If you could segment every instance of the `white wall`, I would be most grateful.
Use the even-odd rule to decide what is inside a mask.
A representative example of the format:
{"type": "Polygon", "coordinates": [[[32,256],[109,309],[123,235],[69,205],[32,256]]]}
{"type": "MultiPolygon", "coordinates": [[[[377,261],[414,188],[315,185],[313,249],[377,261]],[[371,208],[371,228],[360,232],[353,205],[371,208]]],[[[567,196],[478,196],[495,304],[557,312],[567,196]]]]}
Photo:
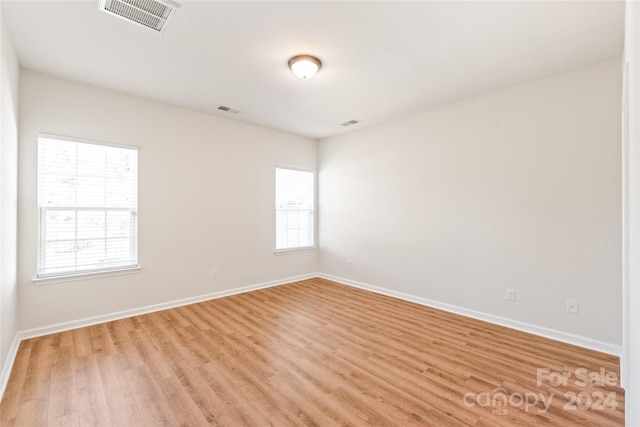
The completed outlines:
{"type": "Polygon", "coordinates": [[[620,346],[621,342],[621,98],[621,65],[619,59],[421,113],[389,123],[321,141],[319,146],[320,272],[427,299],[620,346]],[[579,299],[579,316],[565,312],[565,299],[579,299]],[[517,289],[517,303],[505,301],[505,288],[517,289]],[[352,270],[346,267],[347,258],[353,260],[352,270]]]}
{"type": "Polygon", "coordinates": [[[317,254],[313,252],[274,256],[274,184],[276,163],[316,170],[317,147],[314,140],[190,110],[88,86],[30,71],[22,71],[20,89],[19,204],[19,325],[22,330],[164,302],[316,272],[317,254]],[[38,132],[42,132],[139,146],[139,261],[143,270],[138,274],[38,286],[31,282],[36,273],[37,212],[36,205],[36,149],[38,132]],[[213,268],[219,268],[219,279],[209,278],[213,268]]]}
{"type": "Polygon", "coordinates": [[[19,73],[18,62],[9,37],[6,32],[0,15],[0,148],[0,305],[0,393],[8,372],[8,360],[10,348],[18,328],[16,267],[17,261],[17,140],[18,85],[19,73]]]}
{"type": "Polygon", "coordinates": [[[408,118],[321,141],[316,160],[316,141],[24,70],[20,78],[19,224],[18,237],[19,329],[24,330],[320,271],[331,275],[617,345],[621,344],[621,227],[620,60],[611,61],[418,114],[408,118]],[[140,146],[140,263],[144,269],[138,274],[39,286],[32,284],[36,265],[36,133],[43,132],[140,146]],[[319,202],[321,251],[281,256],[273,255],[273,176],[276,163],[313,169],[320,162],[319,202]],[[580,315],[567,314],[564,306],[566,297],[580,300],[580,315]],[[503,300],[507,286],[517,289],[517,303],[503,300]],[[220,279],[209,278],[213,267],[220,268],[220,279]],[[353,260],[353,269],[346,268],[346,259],[353,260]]]}

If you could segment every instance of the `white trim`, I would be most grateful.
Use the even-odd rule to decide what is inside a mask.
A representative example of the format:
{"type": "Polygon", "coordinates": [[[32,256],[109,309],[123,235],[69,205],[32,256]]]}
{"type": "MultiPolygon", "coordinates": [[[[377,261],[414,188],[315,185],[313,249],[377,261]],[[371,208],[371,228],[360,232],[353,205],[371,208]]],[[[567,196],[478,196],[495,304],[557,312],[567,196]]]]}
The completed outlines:
{"type": "Polygon", "coordinates": [[[307,172],[312,173],[314,176],[314,181],[315,183],[316,172],[314,169],[310,169],[292,166],[289,166],[276,164],[276,169],[292,170],[294,171],[307,172]]]}
{"type": "MultiPolygon", "coordinates": [[[[31,281],[34,283],[51,278],[62,278],[64,282],[69,281],[67,277],[72,278],[78,275],[123,270],[136,267],[138,260],[137,246],[138,240],[138,204],[139,182],[138,170],[139,162],[138,147],[101,141],[88,140],[74,137],[63,136],[40,132],[37,138],[37,193],[38,205],[37,242],[37,276],[31,281]],[[129,207],[94,206],[94,207],[73,205],[63,206],[40,206],[41,156],[42,140],[58,141],[67,141],[73,143],[115,148],[135,152],[136,159],[135,188],[135,206],[129,207]],[[110,211],[130,211],[130,238],[131,263],[115,265],[105,268],[98,268],[85,271],[73,269],[51,274],[47,273],[41,274],[43,268],[42,263],[45,256],[45,246],[48,241],[46,237],[46,213],[50,210],[65,210],[82,211],[104,211],[105,215],[110,211]]],[[[78,233],[77,214],[74,226],[75,234],[73,239],[67,241],[78,241],[78,233]]],[[[50,284],[61,282],[53,279],[53,281],[41,282],[41,284],[50,284]]],[[[105,230],[104,240],[106,245],[107,239],[105,230]]],[[[77,157],[74,168],[78,168],[77,157]]],[[[76,265],[78,256],[76,251],[75,260],[76,265]]],[[[82,280],[77,278],[72,280],[82,280]]]]}
{"type": "Polygon", "coordinates": [[[630,426],[640,426],[640,363],[640,314],[638,310],[640,303],[640,178],[640,93],[640,5],[638,1],[627,0],[625,14],[624,78],[623,97],[623,228],[623,332],[624,356],[621,360],[621,384],[625,391],[625,423],[630,426]]]}
{"type": "Polygon", "coordinates": [[[317,184],[317,172],[314,170],[280,165],[276,164],[274,176],[275,203],[276,201],[275,212],[274,232],[275,246],[274,253],[277,255],[282,255],[294,252],[305,252],[315,250],[317,247],[317,227],[318,223],[316,211],[318,193],[317,184]],[[280,210],[287,211],[287,209],[279,209],[277,205],[278,191],[278,169],[309,173],[312,175],[313,198],[313,204],[311,209],[300,209],[300,211],[309,211],[312,217],[312,225],[311,229],[312,233],[312,241],[310,246],[282,248],[277,248],[278,240],[278,229],[277,225],[278,221],[278,211],[280,210]]]}
{"type": "Polygon", "coordinates": [[[210,300],[252,291],[281,285],[303,280],[319,277],[318,272],[309,274],[291,277],[227,290],[156,304],[122,311],[65,322],[43,327],[35,328],[18,332],[22,339],[28,339],[79,328],[140,315],[210,300]]]}
{"type": "Polygon", "coordinates": [[[0,374],[0,400],[2,399],[21,341],[28,339],[116,320],[215,299],[318,277],[334,281],[346,285],[408,301],[449,312],[551,339],[622,357],[622,347],[620,346],[580,336],[484,313],[383,288],[323,273],[311,273],[292,277],[256,284],[158,304],[65,322],[43,327],[20,331],[16,335],[12,343],[5,363],[0,374]]]}
{"type": "Polygon", "coordinates": [[[127,310],[96,316],[90,317],[22,331],[18,331],[14,338],[5,362],[0,373],[0,401],[2,398],[15,361],[20,343],[24,340],[79,328],[140,315],[182,306],[219,298],[281,285],[303,280],[319,277],[319,273],[310,273],[262,283],[241,287],[183,299],[127,310]]]}
{"type": "Polygon", "coordinates": [[[80,143],[113,147],[118,148],[128,149],[132,150],[139,151],[138,147],[129,145],[113,143],[109,142],[96,140],[58,135],[54,134],[39,132],[38,134],[38,138],[52,139],[71,142],[80,143]]]}
{"type": "Polygon", "coordinates": [[[15,336],[12,342],[8,352],[7,357],[0,373],[0,400],[2,399],[16,358],[19,346],[23,338],[21,336],[19,331],[15,336]]]}
{"type": "Polygon", "coordinates": [[[622,157],[621,161],[622,177],[622,274],[622,330],[624,354],[620,362],[620,386],[625,389],[628,383],[627,374],[629,371],[627,364],[628,360],[625,356],[628,349],[628,344],[629,308],[627,303],[629,292],[630,278],[633,274],[631,269],[630,254],[632,248],[630,244],[632,240],[631,228],[631,224],[636,222],[631,220],[632,202],[635,208],[635,201],[631,198],[630,188],[634,186],[631,179],[630,170],[634,170],[638,168],[631,160],[629,153],[631,148],[630,146],[628,132],[629,115],[628,108],[629,92],[628,88],[629,76],[629,62],[624,59],[622,66],[623,75],[622,102],[622,157]]]}
{"type": "Polygon", "coordinates": [[[34,277],[31,281],[36,285],[45,285],[69,282],[83,280],[87,280],[113,276],[118,276],[122,275],[135,274],[140,272],[141,268],[140,266],[133,266],[135,267],[120,268],[116,268],[100,271],[90,271],[81,273],[73,274],[51,276],[39,277],[34,277]]]}
{"type": "Polygon", "coordinates": [[[575,345],[613,355],[620,357],[622,354],[622,346],[608,343],[593,339],[556,330],[485,313],[476,311],[453,305],[432,300],[411,295],[331,275],[320,273],[319,277],[334,281],[343,284],[427,306],[494,324],[529,333],[562,342],[575,345]]]}
{"type": "Polygon", "coordinates": [[[307,252],[311,252],[317,250],[317,246],[310,246],[308,247],[301,247],[286,249],[280,249],[274,250],[274,254],[277,255],[285,255],[294,253],[307,252]]]}

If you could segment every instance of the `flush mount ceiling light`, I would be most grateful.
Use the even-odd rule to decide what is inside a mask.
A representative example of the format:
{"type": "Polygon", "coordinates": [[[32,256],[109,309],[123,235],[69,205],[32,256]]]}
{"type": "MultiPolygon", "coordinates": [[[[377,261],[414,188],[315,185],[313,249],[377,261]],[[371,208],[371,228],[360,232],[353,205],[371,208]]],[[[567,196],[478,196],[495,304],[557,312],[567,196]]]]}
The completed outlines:
{"type": "Polygon", "coordinates": [[[290,59],[288,63],[289,67],[296,76],[302,79],[307,79],[313,77],[318,71],[322,65],[321,61],[317,58],[309,55],[297,55],[290,59]]]}

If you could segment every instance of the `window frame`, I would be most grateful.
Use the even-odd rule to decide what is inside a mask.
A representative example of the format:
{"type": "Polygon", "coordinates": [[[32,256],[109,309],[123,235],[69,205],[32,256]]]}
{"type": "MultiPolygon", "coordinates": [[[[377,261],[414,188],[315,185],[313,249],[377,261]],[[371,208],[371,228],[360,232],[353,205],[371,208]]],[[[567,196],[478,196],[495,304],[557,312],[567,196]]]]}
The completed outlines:
{"type": "Polygon", "coordinates": [[[32,280],[33,284],[44,284],[57,283],[101,277],[135,273],[140,271],[138,247],[139,230],[138,226],[139,206],[139,157],[140,149],[136,146],[128,145],[40,132],[37,136],[36,143],[36,218],[37,222],[36,237],[36,274],[32,280]],[[89,207],[85,206],[53,207],[40,206],[39,195],[39,189],[40,172],[39,168],[40,152],[39,146],[41,138],[84,144],[133,150],[137,152],[136,165],[136,193],[135,208],[109,207],[89,207]],[[43,224],[43,214],[49,210],[86,211],[100,211],[109,212],[124,211],[131,212],[131,224],[133,232],[131,237],[131,252],[133,256],[134,263],[107,267],[82,270],[73,270],[51,273],[41,273],[41,265],[43,245],[47,242],[42,240],[43,224]]]}
{"type": "Polygon", "coordinates": [[[274,227],[274,254],[279,255],[315,251],[317,248],[317,192],[317,174],[315,170],[304,168],[277,164],[274,169],[274,217],[273,223],[274,227]],[[312,244],[308,246],[301,246],[281,249],[277,247],[277,228],[278,208],[275,204],[277,200],[277,170],[280,169],[309,173],[312,175],[312,196],[313,204],[311,209],[312,221],[311,232],[312,230],[312,244]]]}

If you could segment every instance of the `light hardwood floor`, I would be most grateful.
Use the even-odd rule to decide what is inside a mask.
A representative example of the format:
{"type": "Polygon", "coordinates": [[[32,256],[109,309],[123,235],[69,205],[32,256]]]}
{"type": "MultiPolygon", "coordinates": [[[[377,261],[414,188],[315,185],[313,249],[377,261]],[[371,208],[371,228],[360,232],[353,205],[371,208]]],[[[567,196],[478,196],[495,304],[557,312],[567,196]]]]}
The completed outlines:
{"type": "Polygon", "coordinates": [[[609,373],[609,382],[620,376],[618,358],[320,279],[313,279],[22,341],[0,409],[1,426],[57,425],[62,426],[222,425],[226,426],[353,425],[435,426],[586,425],[624,425],[624,392],[618,386],[580,386],[580,374],[609,373]],[[566,386],[553,386],[548,380],[570,373],[566,386]],[[537,368],[550,370],[537,386],[537,368]],[[498,406],[501,396],[507,398],[506,406],[498,406]],[[551,402],[547,411],[541,399],[551,402]],[[519,396],[532,405],[526,408],[519,396]]]}

